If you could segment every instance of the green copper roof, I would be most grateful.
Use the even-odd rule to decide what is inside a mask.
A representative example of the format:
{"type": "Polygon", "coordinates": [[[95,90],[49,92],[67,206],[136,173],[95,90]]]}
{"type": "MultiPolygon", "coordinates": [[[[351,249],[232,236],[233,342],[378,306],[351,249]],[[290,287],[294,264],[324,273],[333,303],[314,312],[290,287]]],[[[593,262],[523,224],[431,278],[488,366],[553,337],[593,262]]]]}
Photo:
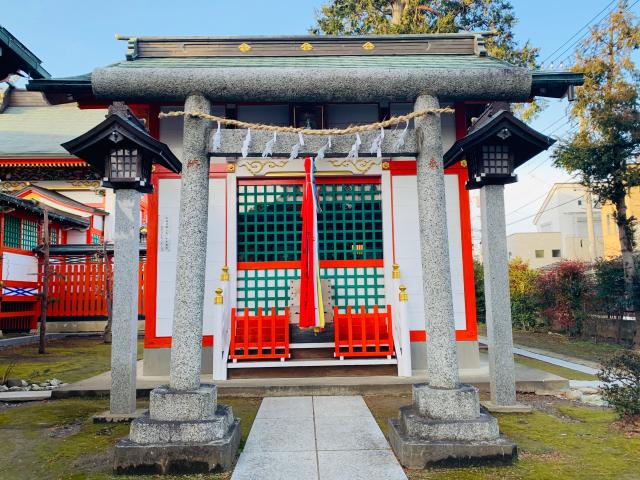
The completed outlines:
{"type": "Polygon", "coordinates": [[[514,68],[514,66],[504,61],[490,57],[480,57],[473,55],[387,55],[367,56],[356,56],[272,57],[173,57],[139,58],[114,64],[109,67],[136,68],[230,68],[234,67],[249,68],[271,67],[294,68],[348,68],[352,69],[363,68],[393,68],[397,69],[432,68],[462,69],[473,68],[514,68]]]}
{"type": "Polygon", "coordinates": [[[49,78],[50,74],[41,66],[41,60],[5,28],[0,25],[0,81],[6,76],[16,72],[20,70],[28,74],[30,77],[38,79],[43,78],[49,78]]]}

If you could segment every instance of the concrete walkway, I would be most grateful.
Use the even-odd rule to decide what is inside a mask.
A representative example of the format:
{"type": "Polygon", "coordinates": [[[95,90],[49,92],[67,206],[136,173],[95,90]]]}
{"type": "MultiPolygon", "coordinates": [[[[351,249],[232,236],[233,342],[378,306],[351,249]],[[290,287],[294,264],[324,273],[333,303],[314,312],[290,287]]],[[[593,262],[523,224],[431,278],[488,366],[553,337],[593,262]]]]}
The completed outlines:
{"type": "Polygon", "coordinates": [[[384,436],[361,396],[308,396],[304,397],[270,397],[263,400],[242,453],[232,476],[232,480],[292,479],[301,480],[403,480],[407,479],[384,436]]]}

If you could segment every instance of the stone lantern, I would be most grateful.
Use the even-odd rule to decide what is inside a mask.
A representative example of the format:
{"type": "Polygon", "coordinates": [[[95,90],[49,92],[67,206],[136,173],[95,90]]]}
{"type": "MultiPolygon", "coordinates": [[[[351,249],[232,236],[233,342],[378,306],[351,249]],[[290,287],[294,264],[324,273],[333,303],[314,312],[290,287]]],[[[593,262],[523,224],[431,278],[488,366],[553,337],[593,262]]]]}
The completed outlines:
{"type": "Polygon", "coordinates": [[[468,173],[467,189],[480,189],[487,333],[489,350],[491,400],[484,405],[492,411],[520,411],[527,408],[516,403],[515,375],[508,270],[504,200],[504,185],[518,181],[514,170],[555,143],[555,140],[536,131],[514,116],[510,111],[493,107],[488,108],[472,126],[466,136],[458,140],[444,155],[445,168],[461,161],[466,162],[468,173]]]}
{"type": "Polygon", "coordinates": [[[140,201],[142,193],[152,193],[151,177],[152,165],[156,163],[176,173],[181,172],[181,163],[165,144],[153,138],[147,131],[144,126],[123,103],[116,103],[110,107],[105,120],[84,134],[61,145],[69,152],[85,161],[101,174],[103,187],[115,189],[114,250],[111,373],[110,411],[106,416],[111,420],[130,420],[136,413],[136,379],[138,300],[138,274],[140,239],[140,201]]]}

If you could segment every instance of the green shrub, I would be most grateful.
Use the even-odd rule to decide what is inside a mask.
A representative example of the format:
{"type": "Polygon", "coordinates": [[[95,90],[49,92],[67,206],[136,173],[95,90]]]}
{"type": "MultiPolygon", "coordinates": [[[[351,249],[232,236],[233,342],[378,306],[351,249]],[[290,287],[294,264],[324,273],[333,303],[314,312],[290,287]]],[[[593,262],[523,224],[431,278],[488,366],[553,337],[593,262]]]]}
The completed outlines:
{"type": "Polygon", "coordinates": [[[477,260],[474,259],[473,265],[474,269],[474,282],[476,302],[476,315],[478,323],[486,323],[485,293],[484,290],[484,271],[483,264],[477,260]]]}
{"type": "Polygon", "coordinates": [[[515,258],[509,262],[509,279],[511,303],[512,324],[516,328],[523,330],[533,330],[540,324],[539,315],[539,301],[536,287],[539,274],[538,270],[530,268],[528,263],[519,258],[515,258]]]}
{"type": "Polygon", "coordinates": [[[577,261],[562,261],[549,267],[540,274],[538,280],[538,291],[542,317],[545,319],[546,323],[552,330],[579,336],[582,331],[582,325],[587,313],[593,292],[591,283],[587,275],[587,264],[577,261]]]}
{"type": "Polygon", "coordinates": [[[622,417],[640,416],[640,352],[636,352],[629,350],[624,350],[614,355],[603,363],[602,370],[598,374],[599,380],[604,383],[603,389],[603,397],[615,410],[622,417]]]}

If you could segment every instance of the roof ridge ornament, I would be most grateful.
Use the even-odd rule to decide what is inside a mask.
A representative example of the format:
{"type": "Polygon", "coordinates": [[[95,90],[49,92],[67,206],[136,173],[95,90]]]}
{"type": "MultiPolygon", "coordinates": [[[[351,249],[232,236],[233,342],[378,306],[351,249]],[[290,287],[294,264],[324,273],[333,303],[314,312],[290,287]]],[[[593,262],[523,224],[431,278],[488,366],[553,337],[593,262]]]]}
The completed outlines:
{"type": "Polygon", "coordinates": [[[314,48],[312,44],[308,42],[303,42],[300,46],[300,50],[305,51],[305,52],[312,51],[314,48]]]}
{"type": "Polygon", "coordinates": [[[366,41],[362,46],[363,49],[367,51],[371,51],[371,50],[375,49],[375,45],[371,42],[370,41],[366,41]]]}
{"type": "Polygon", "coordinates": [[[247,53],[253,48],[248,43],[244,42],[238,46],[238,50],[243,53],[247,53]]]}

